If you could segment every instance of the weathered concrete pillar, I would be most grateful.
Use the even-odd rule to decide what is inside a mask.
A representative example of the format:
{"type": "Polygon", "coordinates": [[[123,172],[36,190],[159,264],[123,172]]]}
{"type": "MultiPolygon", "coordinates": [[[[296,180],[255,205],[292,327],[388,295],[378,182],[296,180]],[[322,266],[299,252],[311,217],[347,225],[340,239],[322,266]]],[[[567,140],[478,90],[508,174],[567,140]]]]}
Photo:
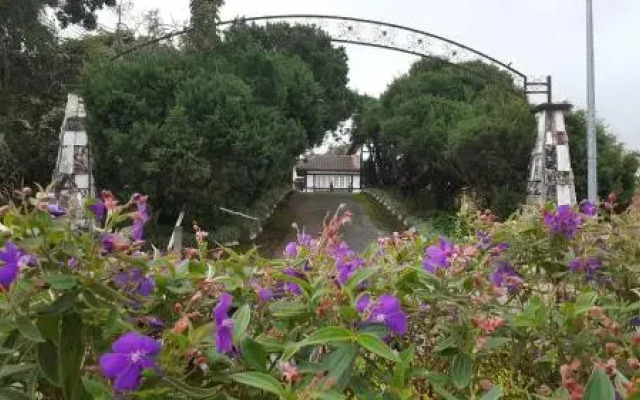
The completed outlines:
{"type": "Polygon", "coordinates": [[[574,177],[570,161],[569,143],[565,125],[565,119],[564,114],[571,109],[571,105],[567,103],[546,103],[535,106],[532,110],[536,113],[537,123],[537,140],[532,155],[530,167],[530,175],[528,183],[528,194],[527,203],[533,205],[541,205],[551,200],[558,205],[572,205],[576,204],[574,177]]]}
{"type": "Polygon", "coordinates": [[[88,221],[83,211],[84,203],[88,197],[96,195],[91,170],[88,138],[86,131],[86,112],[82,98],[78,94],[69,93],[60,135],[60,141],[56,166],[53,178],[54,183],[53,190],[58,200],[59,204],[68,209],[69,216],[76,219],[79,226],[87,226],[88,221]]]}

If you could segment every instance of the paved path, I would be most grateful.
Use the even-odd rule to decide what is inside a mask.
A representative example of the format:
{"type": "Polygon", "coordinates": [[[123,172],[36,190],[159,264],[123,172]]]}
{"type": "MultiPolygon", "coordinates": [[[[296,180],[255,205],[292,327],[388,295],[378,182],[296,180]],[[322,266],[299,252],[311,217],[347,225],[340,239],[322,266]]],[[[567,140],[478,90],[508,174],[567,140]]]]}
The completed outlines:
{"type": "Polygon", "coordinates": [[[333,215],[342,202],[352,213],[352,221],[343,228],[343,237],[355,251],[363,251],[371,242],[388,235],[393,231],[401,229],[396,220],[385,210],[368,196],[364,194],[336,193],[294,193],[286,201],[282,203],[264,227],[263,232],[255,243],[261,248],[261,254],[268,257],[280,257],[286,243],[296,238],[296,232],[292,225],[295,221],[299,228],[312,235],[316,235],[322,230],[322,222],[327,214],[333,215]]]}

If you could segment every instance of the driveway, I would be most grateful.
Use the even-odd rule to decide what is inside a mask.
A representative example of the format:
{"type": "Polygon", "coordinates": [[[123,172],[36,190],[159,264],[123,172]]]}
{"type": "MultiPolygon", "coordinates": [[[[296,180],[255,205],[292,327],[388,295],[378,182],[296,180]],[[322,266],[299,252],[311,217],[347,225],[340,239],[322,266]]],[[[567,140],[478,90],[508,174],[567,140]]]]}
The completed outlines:
{"type": "Polygon", "coordinates": [[[368,196],[364,194],[338,193],[292,193],[278,208],[264,227],[263,232],[257,239],[255,244],[260,246],[262,255],[268,257],[280,257],[286,243],[296,239],[296,231],[291,225],[295,222],[299,228],[309,234],[316,235],[321,231],[324,218],[328,215],[332,216],[341,204],[345,204],[346,208],[352,212],[352,221],[343,228],[343,237],[352,249],[360,252],[367,248],[369,244],[381,237],[387,236],[395,230],[401,229],[396,220],[384,209],[368,196]]]}

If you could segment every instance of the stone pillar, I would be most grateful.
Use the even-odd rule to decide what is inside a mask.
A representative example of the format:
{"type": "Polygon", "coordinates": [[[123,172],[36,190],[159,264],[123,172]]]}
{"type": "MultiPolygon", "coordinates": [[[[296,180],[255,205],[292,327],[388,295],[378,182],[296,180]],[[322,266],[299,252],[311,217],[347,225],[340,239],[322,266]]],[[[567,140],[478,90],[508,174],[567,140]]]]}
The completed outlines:
{"type": "Polygon", "coordinates": [[[571,109],[571,105],[567,103],[546,103],[535,106],[533,110],[536,114],[537,122],[537,140],[532,154],[528,184],[528,194],[527,203],[533,205],[541,205],[552,200],[556,205],[576,205],[576,198],[573,172],[571,167],[568,137],[566,131],[564,114],[571,109]]]}
{"type": "Polygon", "coordinates": [[[78,94],[69,93],[60,135],[60,141],[56,166],[53,178],[53,191],[60,205],[68,209],[69,216],[76,219],[79,226],[87,226],[87,220],[83,212],[84,202],[88,197],[96,195],[91,170],[88,139],[86,131],[86,112],[82,98],[78,94]]]}

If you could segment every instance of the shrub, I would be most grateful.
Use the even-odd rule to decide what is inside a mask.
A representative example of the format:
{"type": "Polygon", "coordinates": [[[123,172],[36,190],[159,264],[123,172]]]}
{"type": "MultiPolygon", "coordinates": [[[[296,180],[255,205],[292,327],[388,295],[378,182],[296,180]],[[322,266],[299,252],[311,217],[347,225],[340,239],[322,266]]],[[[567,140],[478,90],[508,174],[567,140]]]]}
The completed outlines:
{"type": "Polygon", "coordinates": [[[640,223],[634,216],[609,214],[612,203],[600,210],[587,204],[578,211],[569,207],[525,211],[500,224],[489,213],[463,222],[472,233],[453,242],[442,238],[426,239],[410,231],[381,240],[359,256],[340,239],[340,227],[350,221],[349,211],[338,210],[317,239],[303,234],[286,246],[284,260],[263,260],[253,250],[241,255],[225,248],[209,248],[206,231],[194,226],[197,248],[185,249],[183,254],[164,254],[145,245],[142,235],[149,218],[145,196],[135,195],[123,206],[108,192],[87,207],[99,223],[91,232],[76,232],[49,194],[24,191],[16,203],[1,208],[0,276],[2,312],[0,330],[2,395],[9,398],[264,399],[413,399],[417,398],[468,399],[526,398],[534,394],[543,399],[592,399],[637,398],[640,334],[638,264],[640,245],[635,239],[640,223]]]}

